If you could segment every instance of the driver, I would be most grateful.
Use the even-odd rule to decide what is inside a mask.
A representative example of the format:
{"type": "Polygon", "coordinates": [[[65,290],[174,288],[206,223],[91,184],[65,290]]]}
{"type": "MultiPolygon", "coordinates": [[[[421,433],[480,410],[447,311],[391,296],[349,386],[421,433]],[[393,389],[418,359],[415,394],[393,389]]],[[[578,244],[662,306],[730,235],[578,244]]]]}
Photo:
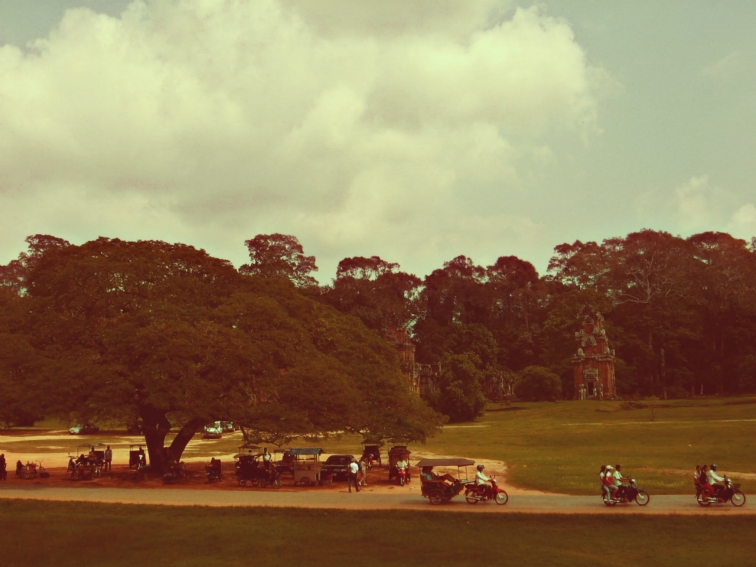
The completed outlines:
{"type": "Polygon", "coordinates": [[[480,464],[477,467],[477,471],[475,475],[475,483],[476,487],[482,487],[481,489],[484,496],[488,496],[490,478],[483,473],[484,465],[480,464]]]}
{"type": "Polygon", "coordinates": [[[426,466],[422,468],[421,478],[423,482],[439,483],[448,486],[456,482],[456,480],[452,475],[447,474],[440,476],[432,472],[433,466],[426,466]]]}
{"type": "Polygon", "coordinates": [[[631,479],[623,477],[620,464],[615,464],[615,471],[613,475],[614,482],[618,485],[618,489],[617,494],[618,498],[622,498],[624,492],[626,488],[625,483],[629,484],[630,480],[631,479]]]}
{"type": "Polygon", "coordinates": [[[720,491],[724,490],[724,486],[725,478],[720,476],[716,473],[717,469],[717,464],[712,464],[707,474],[707,479],[709,483],[713,488],[713,492],[714,496],[718,496],[720,491]]]}
{"type": "Polygon", "coordinates": [[[407,468],[408,464],[406,459],[404,455],[402,455],[395,465],[397,470],[403,470],[407,468]]]}

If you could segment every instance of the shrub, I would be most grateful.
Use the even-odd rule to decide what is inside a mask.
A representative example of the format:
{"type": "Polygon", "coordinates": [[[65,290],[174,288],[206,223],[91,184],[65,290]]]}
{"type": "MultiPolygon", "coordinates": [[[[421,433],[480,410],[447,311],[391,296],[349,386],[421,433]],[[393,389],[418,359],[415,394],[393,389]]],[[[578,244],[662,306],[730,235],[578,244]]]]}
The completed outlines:
{"type": "Polygon", "coordinates": [[[546,368],[538,366],[531,366],[524,369],[521,373],[520,378],[515,387],[515,391],[518,397],[525,400],[538,401],[554,401],[561,396],[562,386],[559,376],[550,371],[546,368]]]}

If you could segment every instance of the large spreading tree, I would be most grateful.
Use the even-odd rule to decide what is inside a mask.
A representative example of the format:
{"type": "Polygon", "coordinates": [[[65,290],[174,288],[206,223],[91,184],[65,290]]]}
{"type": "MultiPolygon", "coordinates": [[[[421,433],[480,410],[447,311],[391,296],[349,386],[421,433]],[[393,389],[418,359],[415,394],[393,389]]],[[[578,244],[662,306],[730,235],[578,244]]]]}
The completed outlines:
{"type": "Polygon", "coordinates": [[[287,278],[242,275],[227,262],[185,245],[151,241],[128,242],[103,238],[78,246],[66,245],[50,247],[32,264],[13,300],[23,304],[23,336],[40,362],[24,376],[24,386],[47,415],[126,422],[141,418],[152,467],[159,471],[180,457],[188,442],[206,422],[228,418],[244,425],[251,433],[280,443],[298,435],[348,431],[379,439],[389,437],[422,440],[433,433],[442,420],[410,392],[400,373],[398,357],[391,347],[357,320],[302,295],[287,278]],[[173,427],[179,431],[169,443],[165,440],[173,427]]]}

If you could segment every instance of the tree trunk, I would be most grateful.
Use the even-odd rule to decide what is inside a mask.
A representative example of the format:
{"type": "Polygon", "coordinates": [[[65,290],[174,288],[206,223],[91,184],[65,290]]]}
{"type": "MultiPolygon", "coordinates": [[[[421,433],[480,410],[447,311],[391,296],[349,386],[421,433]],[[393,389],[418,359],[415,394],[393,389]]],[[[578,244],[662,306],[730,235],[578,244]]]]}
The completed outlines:
{"type": "Polygon", "coordinates": [[[167,451],[169,451],[169,456],[177,462],[179,461],[187,445],[191,440],[197,431],[206,421],[201,418],[193,418],[182,427],[179,432],[173,440],[167,451]]]}
{"type": "Polygon", "coordinates": [[[150,471],[161,474],[167,470],[168,460],[164,446],[166,437],[170,430],[171,425],[164,412],[151,407],[141,407],[140,412],[144,427],[144,435],[148,450],[150,471]]]}

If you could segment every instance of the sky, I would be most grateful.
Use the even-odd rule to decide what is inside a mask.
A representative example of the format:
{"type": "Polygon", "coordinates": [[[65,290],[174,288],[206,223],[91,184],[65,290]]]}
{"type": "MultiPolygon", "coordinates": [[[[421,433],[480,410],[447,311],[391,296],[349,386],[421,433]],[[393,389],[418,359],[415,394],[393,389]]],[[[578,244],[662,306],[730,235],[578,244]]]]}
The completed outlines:
{"type": "Polygon", "coordinates": [[[686,237],[702,231],[723,231],[748,241],[756,235],[756,3],[743,1],[611,0],[385,0],[377,3],[346,0],[0,0],[0,265],[18,256],[29,234],[53,234],[77,245],[100,236],[187,243],[239,265],[248,260],[244,241],[258,234],[294,234],[319,265],[318,280],[328,284],[343,257],[378,255],[421,277],[462,253],[483,266],[510,254],[532,262],[543,275],[555,246],[565,242],[601,240],[648,228],[686,237]]]}

